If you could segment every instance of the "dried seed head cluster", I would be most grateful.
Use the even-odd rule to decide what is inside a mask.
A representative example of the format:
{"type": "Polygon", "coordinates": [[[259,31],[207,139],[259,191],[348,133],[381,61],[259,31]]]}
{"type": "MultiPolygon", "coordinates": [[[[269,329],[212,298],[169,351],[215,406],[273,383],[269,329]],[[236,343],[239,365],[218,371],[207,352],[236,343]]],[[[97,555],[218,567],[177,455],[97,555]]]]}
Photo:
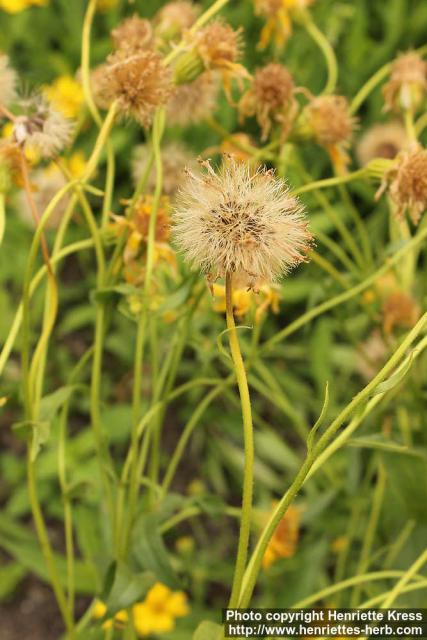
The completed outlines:
{"type": "Polygon", "coordinates": [[[114,48],[117,50],[122,50],[126,51],[130,54],[152,47],[154,41],[153,30],[151,24],[147,19],[141,19],[137,14],[123,20],[123,21],[111,31],[111,36],[114,48]]]}
{"type": "Polygon", "coordinates": [[[167,41],[171,40],[179,36],[193,25],[197,18],[200,12],[199,7],[186,0],[177,0],[168,3],[158,11],[154,19],[155,30],[159,37],[167,41]]]}
{"type": "Polygon", "coordinates": [[[21,102],[25,115],[21,115],[16,118],[13,132],[14,138],[18,144],[26,147],[30,146],[35,149],[44,158],[56,157],[71,141],[74,129],[74,124],[53,108],[51,104],[42,96],[35,96],[21,102]]]}
{"type": "Polygon", "coordinates": [[[16,94],[17,76],[15,71],[10,66],[9,60],[8,56],[0,53],[0,105],[7,107],[16,100],[16,94]]]}
{"type": "Polygon", "coordinates": [[[201,122],[212,115],[216,107],[219,91],[219,79],[217,73],[207,71],[198,76],[193,82],[180,85],[176,88],[169,101],[167,107],[167,118],[169,123],[184,126],[201,122]]]}
{"type": "Polygon", "coordinates": [[[356,150],[357,157],[360,165],[362,166],[366,165],[375,158],[384,158],[392,160],[396,157],[398,153],[404,149],[408,142],[406,133],[404,127],[397,121],[384,124],[377,124],[367,130],[359,141],[356,150]]]}
{"type": "Polygon", "coordinates": [[[240,57],[242,44],[241,35],[241,29],[235,30],[228,24],[221,20],[216,20],[203,28],[198,32],[195,38],[195,46],[207,69],[216,68],[227,67],[237,62],[240,57]]]}
{"type": "Polygon", "coordinates": [[[396,167],[392,169],[386,177],[386,181],[379,193],[381,194],[388,182],[389,186],[389,193],[397,208],[396,213],[399,216],[403,216],[406,209],[414,224],[418,223],[421,215],[427,208],[427,149],[416,148],[416,149],[401,154],[396,167]]]}
{"type": "Polygon", "coordinates": [[[304,113],[309,126],[313,132],[313,136],[318,143],[325,146],[347,143],[351,138],[355,125],[355,119],[350,115],[348,103],[347,99],[342,96],[332,95],[313,98],[309,104],[305,107],[304,113]]]}
{"type": "Polygon", "coordinates": [[[106,70],[101,82],[105,90],[106,101],[114,100],[118,101],[119,108],[123,116],[133,118],[144,127],[150,126],[156,108],[166,103],[173,90],[170,71],[163,63],[161,56],[157,52],[150,50],[144,50],[128,55],[126,51],[120,50],[108,57],[106,70]]]}
{"type": "Polygon", "coordinates": [[[276,63],[270,63],[256,71],[251,88],[242,98],[239,105],[240,113],[242,117],[255,115],[262,130],[262,140],[266,139],[274,122],[278,122],[285,126],[286,117],[291,115],[294,100],[294,82],[291,74],[283,65],[276,63]]]}
{"type": "Polygon", "coordinates": [[[290,195],[284,182],[275,178],[272,172],[262,168],[252,174],[247,164],[239,163],[231,158],[225,158],[219,171],[215,172],[208,162],[203,162],[206,172],[198,174],[188,173],[188,181],[179,195],[179,203],[174,214],[174,232],[177,243],[189,261],[206,273],[213,280],[233,273],[235,287],[257,288],[264,283],[272,282],[305,259],[312,240],[300,202],[290,195]]]}
{"type": "MultiPolygon", "coordinates": [[[[178,142],[172,142],[163,146],[161,153],[163,171],[163,193],[168,196],[172,196],[176,194],[182,182],[184,174],[183,169],[185,166],[196,169],[196,163],[194,157],[186,147],[178,142]]],[[[140,145],[135,148],[132,166],[132,172],[134,183],[137,184],[145,169],[149,153],[146,145],[140,145]]],[[[156,185],[156,172],[154,166],[148,178],[146,190],[150,193],[153,192],[156,185]]]]}
{"type": "Polygon", "coordinates": [[[409,52],[398,57],[393,64],[389,81],[383,86],[383,93],[387,110],[397,110],[404,109],[416,110],[425,96],[427,91],[427,63],[416,52],[409,52]]]}

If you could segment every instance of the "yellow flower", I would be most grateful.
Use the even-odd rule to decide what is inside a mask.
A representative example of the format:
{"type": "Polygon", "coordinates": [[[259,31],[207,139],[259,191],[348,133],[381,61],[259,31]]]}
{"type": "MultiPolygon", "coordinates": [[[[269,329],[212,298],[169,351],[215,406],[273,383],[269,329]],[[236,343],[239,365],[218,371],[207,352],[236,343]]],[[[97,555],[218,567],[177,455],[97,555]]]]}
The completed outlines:
{"type": "Polygon", "coordinates": [[[44,88],[44,92],[46,96],[56,109],[69,118],[76,118],[79,114],[84,98],[82,87],[76,79],[69,75],[65,75],[57,78],[51,85],[44,88]]]}
{"type": "Polygon", "coordinates": [[[149,591],[144,601],[135,605],[132,610],[133,612],[134,626],[139,636],[143,637],[152,634],[164,633],[175,629],[176,619],[190,614],[186,594],[181,591],[173,592],[164,584],[157,582],[149,591]]]}
{"type": "MultiPolygon", "coordinates": [[[[103,624],[101,628],[108,629],[114,626],[120,626],[128,621],[128,615],[125,610],[121,610],[115,614],[114,618],[106,620],[103,624]]],[[[106,605],[101,601],[97,600],[92,610],[92,616],[97,619],[103,618],[105,616],[107,609],[106,605]]]]}
{"type": "Polygon", "coordinates": [[[267,569],[275,562],[281,558],[291,558],[295,553],[299,537],[300,509],[291,505],[279,523],[270,541],[263,557],[262,566],[267,569]]]}
{"type": "Polygon", "coordinates": [[[49,0],[0,0],[0,8],[12,14],[18,13],[32,6],[46,6],[49,0]]]}
{"type": "MultiPolygon", "coordinates": [[[[278,289],[273,286],[263,285],[256,294],[253,290],[249,290],[242,288],[238,288],[233,290],[232,300],[234,312],[237,317],[243,317],[250,311],[253,305],[256,307],[255,318],[257,325],[261,320],[265,312],[271,307],[273,313],[278,313],[279,309],[280,295],[278,289]]],[[[225,296],[225,286],[214,283],[213,288],[214,303],[213,307],[216,312],[224,313],[226,309],[225,296]]]]}

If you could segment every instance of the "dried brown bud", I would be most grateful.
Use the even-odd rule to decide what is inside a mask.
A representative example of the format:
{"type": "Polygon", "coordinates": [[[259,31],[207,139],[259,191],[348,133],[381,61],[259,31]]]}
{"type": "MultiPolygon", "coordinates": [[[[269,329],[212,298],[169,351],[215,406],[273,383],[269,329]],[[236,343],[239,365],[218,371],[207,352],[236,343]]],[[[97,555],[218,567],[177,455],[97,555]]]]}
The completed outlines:
{"type": "Polygon", "coordinates": [[[387,110],[394,110],[407,109],[415,111],[419,106],[427,91],[427,63],[416,52],[409,52],[398,57],[393,64],[389,81],[383,86],[383,93],[387,110]]]}

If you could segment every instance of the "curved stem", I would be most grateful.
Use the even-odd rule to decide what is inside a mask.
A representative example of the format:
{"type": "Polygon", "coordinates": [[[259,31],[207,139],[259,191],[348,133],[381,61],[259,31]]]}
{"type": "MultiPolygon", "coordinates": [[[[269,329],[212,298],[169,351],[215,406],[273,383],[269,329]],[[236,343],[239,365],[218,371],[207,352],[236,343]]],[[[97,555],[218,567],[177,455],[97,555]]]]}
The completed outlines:
{"type": "Polygon", "coordinates": [[[242,509],[238,547],[234,576],[230,599],[228,607],[233,607],[237,605],[246,564],[250,535],[252,508],[254,455],[253,429],[251,405],[249,390],[245,368],[241,352],[234,319],[232,299],[232,274],[226,273],[226,318],[230,349],[240,396],[243,424],[244,446],[244,467],[242,509]]]}
{"type": "Polygon", "coordinates": [[[350,182],[354,180],[361,179],[367,176],[367,170],[364,168],[354,171],[354,172],[335,177],[312,182],[297,189],[293,190],[292,195],[297,196],[314,190],[337,186],[343,184],[350,182]]]}
{"type": "Polygon", "coordinates": [[[304,20],[304,26],[307,32],[322,51],[327,65],[327,82],[321,94],[329,94],[334,92],[336,86],[338,75],[338,67],[335,53],[331,45],[323,33],[319,29],[313,21],[309,18],[308,20],[304,20]]]}

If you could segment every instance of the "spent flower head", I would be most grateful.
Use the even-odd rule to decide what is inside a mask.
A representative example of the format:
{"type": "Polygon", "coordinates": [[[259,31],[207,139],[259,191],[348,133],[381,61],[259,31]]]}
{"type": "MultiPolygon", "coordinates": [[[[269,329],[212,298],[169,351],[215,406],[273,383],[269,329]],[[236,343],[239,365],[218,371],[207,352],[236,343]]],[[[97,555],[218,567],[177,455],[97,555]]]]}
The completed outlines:
{"type": "Polygon", "coordinates": [[[389,193],[392,200],[396,206],[396,215],[402,218],[406,210],[414,224],[418,223],[422,213],[427,209],[427,150],[417,146],[407,151],[403,152],[398,156],[395,164],[386,174],[380,189],[377,194],[377,198],[388,188],[389,193]]]}
{"type": "MultiPolygon", "coordinates": [[[[168,196],[173,196],[176,194],[184,176],[183,169],[185,166],[196,169],[196,163],[193,155],[181,142],[171,142],[165,144],[162,149],[161,154],[163,173],[163,193],[168,196]]],[[[136,185],[144,172],[149,156],[149,151],[147,145],[138,145],[134,151],[132,162],[132,172],[133,180],[136,185]]],[[[154,166],[149,175],[146,187],[146,192],[153,193],[156,185],[156,172],[154,166]]]]}
{"type": "Polygon", "coordinates": [[[24,148],[29,147],[36,149],[41,156],[45,158],[56,157],[71,141],[74,129],[74,123],[54,108],[51,102],[47,100],[44,96],[37,95],[21,101],[21,105],[23,108],[23,114],[17,117],[14,124],[13,135],[16,142],[24,148]]]}
{"type": "Polygon", "coordinates": [[[131,54],[152,47],[154,41],[153,30],[151,24],[148,20],[140,18],[137,14],[125,19],[116,27],[111,32],[111,36],[114,48],[117,50],[124,50],[131,54]]]}
{"type": "Polygon", "coordinates": [[[370,161],[376,158],[383,158],[393,160],[406,146],[408,141],[405,129],[398,121],[381,124],[377,124],[366,130],[356,146],[356,155],[361,166],[367,165],[370,161]]]}
{"type": "Polygon", "coordinates": [[[258,288],[263,284],[277,280],[281,275],[305,260],[312,241],[302,207],[296,198],[291,196],[285,183],[275,177],[272,171],[261,167],[254,174],[248,165],[231,158],[225,158],[220,168],[216,173],[208,161],[202,163],[206,171],[196,174],[189,172],[187,182],[179,195],[179,202],[174,215],[174,233],[176,241],[188,260],[201,269],[211,281],[231,273],[236,287],[258,288]]]}
{"type": "Polygon", "coordinates": [[[166,42],[177,39],[194,24],[200,12],[200,8],[187,0],[177,0],[169,2],[159,9],[154,18],[154,25],[155,31],[159,38],[166,42]]]}
{"type": "Polygon", "coordinates": [[[256,71],[250,88],[241,99],[239,105],[239,111],[242,118],[255,115],[262,132],[262,140],[266,139],[274,123],[281,123],[283,133],[289,129],[290,122],[295,114],[295,106],[294,93],[295,85],[291,74],[284,66],[278,63],[270,63],[256,71]]]}
{"type": "Polygon", "coordinates": [[[383,86],[383,93],[386,110],[409,110],[416,111],[427,93],[427,62],[422,59],[416,52],[408,52],[399,56],[393,63],[389,81],[383,86]]]}
{"type": "Polygon", "coordinates": [[[101,85],[105,88],[105,97],[106,101],[117,100],[120,112],[125,117],[132,117],[144,127],[150,126],[156,108],[166,103],[173,90],[169,68],[165,66],[161,57],[157,52],[148,49],[136,52],[130,55],[126,51],[120,50],[109,56],[104,76],[100,80],[101,85]]]}
{"type": "Polygon", "coordinates": [[[219,80],[218,76],[215,72],[205,71],[192,82],[177,86],[167,105],[167,119],[170,124],[176,124],[182,126],[199,123],[212,115],[217,105],[219,90],[219,80]]]}

